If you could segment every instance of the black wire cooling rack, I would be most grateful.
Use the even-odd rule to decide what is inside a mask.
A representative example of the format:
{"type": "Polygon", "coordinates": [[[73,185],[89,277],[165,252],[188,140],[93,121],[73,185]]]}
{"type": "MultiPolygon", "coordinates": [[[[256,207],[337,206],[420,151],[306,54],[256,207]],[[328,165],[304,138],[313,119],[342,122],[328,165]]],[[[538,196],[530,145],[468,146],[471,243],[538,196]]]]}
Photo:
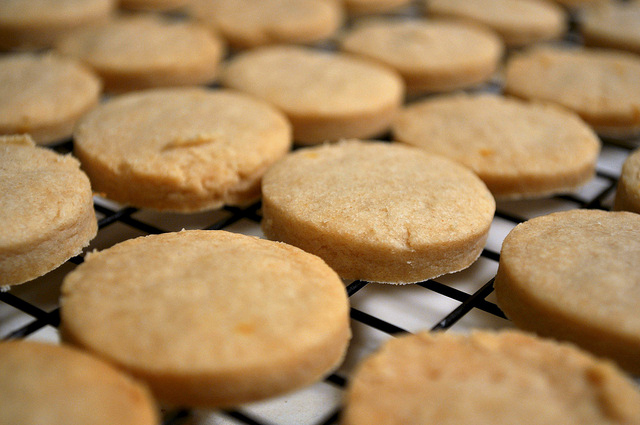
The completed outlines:
{"type": "MultiPolygon", "coordinates": [[[[351,303],[351,317],[354,337],[344,365],[324,381],[311,388],[264,402],[216,412],[206,412],[187,409],[171,409],[163,411],[163,424],[251,424],[255,425],[294,424],[324,425],[339,423],[342,393],[355,364],[384,340],[398,334],[425,329],[464,331],[475,328],[504,328],[512,326],[492,300],[493,277],[497,268],[502,240],[515,225],[532,217],[556,211],[577,208],[610,209],[622,163],[633,148],[633,143],[617,144],[604,141],[595,178],[578,193],[537,200],[499,203],[487,245],[477,262],[465,271],[412,285],[386,285],[357,281],[345,283],[351,303]]],[[[88,249],[103,249],[125,239],[138,236],[190,228],[231,231],[260,236],[260,202],[245,208],[224,208],[217,211],[193,215],[164,214],[121,206],[95,196],[94,202],[99,228],[98,235],[88,249]]],[[[0,293],[0,339],[40,339],[56,341],[60,320],[57,300],[59,286],[65,274],[83,261],[83,255],[73,258],[60,268],[36,280],[0,293]]],[[[52,147],[60,154],[72,151],[72,141],[52,147]]]]}

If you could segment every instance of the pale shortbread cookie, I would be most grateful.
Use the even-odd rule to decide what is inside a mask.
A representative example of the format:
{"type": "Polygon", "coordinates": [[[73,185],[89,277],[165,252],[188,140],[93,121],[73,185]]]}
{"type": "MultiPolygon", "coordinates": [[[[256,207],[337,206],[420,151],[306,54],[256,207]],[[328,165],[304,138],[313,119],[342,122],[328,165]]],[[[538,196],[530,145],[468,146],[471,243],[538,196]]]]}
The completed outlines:
{"type": "Polygon", "coordinates": [[[97,222],[93,207],[92,194],[88,177],[81,171],[79,162],[69,155],[64,156],[44,148],[36,147],[28,136],[0,136],[0,224],[0,286],[20,284],[40,276],[56,268],[70,258],[78,254],[96,236],[97,222]]]}
{"type": "Polygon", "coordinates": [[[7,135],[28,133],[39,144],[47,144],[65,139],[71,136],[76,121],[84,114],[98,104],[101,92],[101,82],[95,74],[75,60],[62,58],[54,55],[44,54],[18,53],[0,56],[0,135],[7,135]]]}
{"type": "Polygon", "coordinates": [[[134,206],[166,211],[191,212],[217,208],[226,205],[245,205],[258,199],[260,195],[260,179],[267,168],[291,148],[291,127],[283,114],[264,102],[236,92],[201,88],[166,88],[135,92],[113,98],[87,115],[79,122],[74,135],[74,151],[88,175],[95,190],[116,201],[134,206]]]}
{"type": "Polygon", "coordinates": [[[344,51],[365,57],[392,67],[402,75],[409,93],[439,92],[476,86],[489,80],[497,70],[501,60],[503,51],[503,43],[497,35],[483,28],[460,22],[448,21],[381,19],[372,19],[350,29],[340,40],[340,48],[344,51]]]}
{"type": "Polygon", "coordinates": [[[343,282],[322,260],[294,247],[249,236],[220,231],[195,230],[144,237],[126,241],[104,251],[90,254],[84,263],[67,275],[62,286],[61,313],[63,338],[110,360],[146,382],[160,401],[180,406],[218,407],[229,406],[273,396],[299,388],[321,379],[341,362],[350,337],[348,300],[343,282]]]}
{"type": "Polygon", "coordinates": [[[476,260],[484,246],[495,209],[494,199],[480,179],[468,169],[443,157],[433,156],[416,148],[401,145],[377,142],[346,141],[337,144],[301,149],[289,155],[268,170],[263,181],[263,231],[268,238],[289,243],[321,257],[343,278],[392,283],[408,283],[422,281],[466,268],[476,260]]]}
{"type": "Polygon", "coordinates": [[[346,394],[341,425],[424,425],[429,424],[448,425],[461,424],[504,425],[522,424],[535,425],[616,425],[640,425],[640,393],[634,383],[617,368],[608,362],[597,359],[569,344],[563,344],[515,331],[490,332],[477,330],[468,335],[422,332],[412,335],[406,335],[388,341],[376,352],[361,363],[350,381],[346,394]]]}
{"type": "Polygon", "coordinates": [[[370,138],[387,131],[395,114],[404,100],[404,84],[401,77],[389,68],[343,54],[292,46],[259,47],[234,57],[226,66],[221,75],[222,85],[241,90],[266,100],[284,111],[293,125],[294,139],[297,143],[309,145],[346,138],[370,138]]]}
{"type": "Polygon", "coordinates": [[[640,132],[640,57],[629,53],[610,50],[588,49],[570,49],[542,47],[532,49],[511,57],[506,64],[505,92],[525,99],[545,101],[557,103],[576,112],[599,133],[606,136],[628,136],[640,132]]]}
{"type": "Polygon", "coordinates": [[[535,218],[517,226],[511,231],[503,243],[498,271],[495,280],[495,288],[498,304],[505,313],[517,326],[543,335],[573,342],[601,356],[609,357],[631,373],[640,374],[640,268],[640,215],[634,213],[591,210],[572,210],[535,218]]]}
{"type": "Polygon", "coordinates": [[[580,27],[586,45],[615,48],[640,53],[640,1],[610,1],[600,2],[581,10],[580,27]]]}
{"type": "Polygon", "coordinates": [[[353,16],[360,15],[387,13],[391,13],[411,4],[412,0],[338,0],[343,4],[346,9],[348,14],[353,16]]]}
{"type": "Polygon", "coordinates": [[[10,425],[32,425],[36,424],[59,425],[155,425],[160,423],[155,401],[145,387],[108,363],[73,348],[44,343],[24,341],[0,342],[0,381],[1,385],[0,410],[0,423],[10,425]]]}
{"type": "Polygon", "coordinates": [[[576,114],[556,106],[532,103],[490,94],[458,94],[430,98],[407,106],[398,116],[392,128],[395,140],[422,148],[428,152],[445,156],[457,161],[472,169],[485,183],[494,196],[501,199],[532,198],[573,191],[593,178],[601,144],[595,133],[576,114]]]}
{"type": "Polygon", "coordinates": [[[512,47],[518,47],[542,41],[554,40],[563,36],[567,29],[566,15],[563,9],[557,5],[543,0],[424,0],[428,16],[434,16],[463,19],[487,26],[500,34],[507,46],[512,47]]]}
{"type": "Polygon", "coordinates": [[[341,26],[344,19],[344,12],[342,8],[336,1],[322,0],[237,0],[233,1],[219,0],[195,0],[193,5],[194,15],[205,24],[211,26],[223,36],[231,46],[238,49],[249,48],[263,45],[283,43],[310,44],[329,39],[341,26]]]}
{"type": "Polygon", "coordinates": [[[95,70],[104,82],[105,90],[111,92],[123,92],[155,87],[210,84],[214,81],[225,50],[223,42],[209,30],[195,22],[166,19],[154,14],[142,14],[140,15],[122,16],[103,25],[77,31],[71,35],[60,40],[55,47],[61,53],[79,59],[95,70]]]}
{"type": "Polygon", "coordinates": [[[71,32],[80,28],[89,27],[101,23],[112,15],[116,7],[116,0],[1,0],[0,5],[0,49],[4,50],[15,49],[38,49],[52,47],[55,41],[71,32]]]}
{"type": "Polygon", "coordinates": [[[628,156],[623,165],[620,177],[618,181],[614,204],[614,209],[640,213],[640,150],[637,150],[628,156]]]}

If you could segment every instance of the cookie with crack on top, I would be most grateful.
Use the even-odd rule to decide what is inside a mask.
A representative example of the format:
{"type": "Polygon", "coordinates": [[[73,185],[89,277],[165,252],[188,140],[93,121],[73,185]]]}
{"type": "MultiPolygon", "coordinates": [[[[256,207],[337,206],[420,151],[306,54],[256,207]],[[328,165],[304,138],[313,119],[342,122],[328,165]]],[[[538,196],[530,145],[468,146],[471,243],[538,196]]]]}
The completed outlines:
{"type": "Polygon", "coordinates": [[[295,245],[324,259],[342,278],[391,283],[409,283],[421,281],[466,268],[478,258],[485,243],[495,210],[495,201],[482,181],[467,168],[446,158],[429,154],[419,149],[399,144],[350,140],[331,145],[325,145],[297,150],[279,161],[267,171],[263,180],[263,232],[269,238],[295,245]]]}
{"type": "Polygon", "coordinates": [[[270,105],[249,96],[231,91],[200,88],[167,88],[136,92],[114,97],[84,117],[79,123],[74,134],[74,151],[88,175],[95,190],[120,203],[162,211],[193,212],[218,208],[224,205],[247,205],[260,197],[260,180],[266,169],[291,148],[291,127],[285,116],[270,105]]]}

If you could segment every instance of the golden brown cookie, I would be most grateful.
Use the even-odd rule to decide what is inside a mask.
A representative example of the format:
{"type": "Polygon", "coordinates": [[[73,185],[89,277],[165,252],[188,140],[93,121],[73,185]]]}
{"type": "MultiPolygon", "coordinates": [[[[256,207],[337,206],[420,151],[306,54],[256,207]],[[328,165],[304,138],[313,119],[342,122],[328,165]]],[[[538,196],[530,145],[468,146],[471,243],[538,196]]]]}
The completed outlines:
{"type": "Polygon", "coordinates": [[[332,145],[325,145],[298,150],[279,161],[267,171],[263,180],[263,231],[268,238],[292,244],[321,257],[343,278],[392,283],[408,283],[421,281],[466,268],[477,259],[484,245],[495,208],[494,199],[480,179],[468,169],[454,162],[408,146],[378,142],[365,142],[352,140],[332,145]]]}
{"type": "Polygon", "coordinates": [[[119,6],[122,8],[137,11],[181,11],[190,5],[191,1],[189,0],[119,0],[119,6]]]}
{"type": "Polygon", "coordinates": [[[455,18],[467,20],[484,25],[494,30],[501,36],[508,47],[518,47],[542,41],[554,40],[563,36],[567,29],[566,15],[563,9],[557,5],[545,0],[423,0],[428,16],[455,18]]]}
{"type": "Polygon", "coordinates": [[[323,261],[294,247],[248,236],[220,231],[193,230],[143,237],[123,242],[99,253],[93,253],[64,280],[61,297],[63,338],[112,361],[147,383],[160,401],[181,406],[217,407],[234,405],[273,396],[313,383],[329,373],[341,361],[350,337],[348,300],[343,282],[323,261]]]}
{"type": "Polygon", "coordinates": [[[640,374],[640,271],[640,215],[627,212],[611,212],[595,210],[572,210],[535,218],[517,226],[511,231],[503,243],[498,271],[495,280],[495,288],[498,304],[508,317],[519,327],[547,336],[572,342],[600,356],[609,357],[631,373],[640,374]]]}
{"type": "Polygon", "coordinates": [[[640,213],[640,150],[637,150],[628,156],[623,165],[617,187],[614,203],[614,209],[640,213]]]}
{"type": "Polygon", "coordinates": [[[400,76],[391,69],[343,54],[291,46],[260,47],[243,53],[233,58],[223,69],[220,82],[225,86],[241,90],[266,100],[282,110],[293,124],[294,139],[297,143],[307,145],[349,138],[367,138],[382,134],[388,130],[392,119],[404,100],[404,84],[400,76]]]}
{"type": "Polygon", "coordinates": [[[84,425],[88,424],[103,425],[154,425],[160,422],[154,401],[147,388],[109,364],[78,350],[65,346],[25,341],[0,341],[0,380],[2,387],[0,402],[0,423],[15,425],[45,424],[50,425],[84,425]]]}
{"type": "Polygon", "coordinates": [[[406,106],[398,116],[392,128],[395,140],[422,148],[430,153],[442,155],[459,162],[473,170],[485,182],[495,198],[506,199],[539,197],[575,190],[593,178],[600,147],[599,140],[593,131],[575,113],[550,105],[524,102],[519,100],[490,94],[458,94],[431,98],[406,106]]]}
{"type": "Polygon", "coordinates": [[[592,46],[608,47],[640,53],[640,1],[609,1],[599,2],[583,9],[580,15],[580,30],[586,44],[592,46]]]}
{"type": "Polygon", "coordinates": [[[224,205],[245,205],[258,199],[260,195],[260,180],[266,168],[287,152],[291,145],[291,128],[284,115],[266,103],[243,94],[230,91],[199,88],[167,88],[135,92],[115,97],[94,110],[80,121],[74,134],[74,151],[92,182],[94,189],[111,199],[125,204],[165,211],[192,212],[218,208],[224,205]]]}
{"type": "Polygon", "coordinates": [[[557,103],[576,112],[601,135],[622,136],[636,134],[640,129],[640,57],[629,53],[609,50],[556,48],[544,47],[533,49],[511,57],[506,66],[506,74],[505,89],[506,93],[523,98],[557,103]]]}
{"type": "Polygon", "coordinates": [[[116,7],[116,0],[2,0],[0,4],[0,50],[21,49],[39,49],[52,47],[56,40],[78,29],[89,27],[99,24],[108,19],[113,13],[116,7]]]}
{"type": "Polygon", "coordinates": [[[348,14],[352,16],[377,14],[384,13],[391,13],[401,9],[410,4],[412,0],[340,0],[346,9],[348,14]]]}
{"type": "Polygon", "coordinates": [[[205,24],[210,26],[224,37],[232,47],[239,49],[248,48],[264,45],[283,43],[310,44],[325,40],[332,36],[342,25],[344,18],[344,12],[340,4],[333,0],[237,0],[233,1],[217,0],[196,0],[193,7],[195,15],[205,24]]]}
{"type": "Polygon", "coordinates": [[[79,253],[96,235],[97,223],[92,200],[92,194],[88,178],[80,169],[78,161],[69,155],[64,156],[47,149],[38,147],[26,136],[1,136],[0,141],[0,242],[0,286],[20,284],[45,274],[79,253]]]}
{"type": "Polygon", "coordinates": [[[340,48],[344,51],[365,57],[389,66],[397,71],[402,75],[409,93],[439,92],[476,86],[489,80],[499,67],[503,51],[503,43],[497,35],[485,29],[460,22],[448,21],[402,20],[388,18],[365,21],[346,32],[340,40],[340,48]]]}
{"type": "Polygon", "coordinates": [[[111,92],[121,92],[156,87],[210,84],[215,80],[220,62],[224,54],[224,46],[221,40],[205,27],[190,21],[172,20],[151,14],[121,16],[106,24],[78,31],[56,43],[56,49],[61,53],[79,59],[95,70],[104,81],[105,90],[111,92]]]}
{"type": "Polygon", "coordinates": [[[101,83],[96,75],[76,61],[49,54],[16,53],[0,56],[0,135],[6,135],[28,133],[39,144],[47,144],[59,141],[69,137],[77,120],[84,114],[98,104],[101,91],[101,83]]]}
{"type": "Polygon", "coordinates": [[[559,424],[570,425],[592,424],[597,425],[636,425],[640,423],[640,391],[619,369],[609,363],[593,357],[569,344],[562,344],[514,331],[493,332],[476,331],[468,335],[445,333],[429,333],[424,331],[413,335],[407,335],[390,340],[360,365],[351,380],[346,395],[342,425],[370,425],[481,424],[510,425],[514,424],[547,425],[559,424]]]}

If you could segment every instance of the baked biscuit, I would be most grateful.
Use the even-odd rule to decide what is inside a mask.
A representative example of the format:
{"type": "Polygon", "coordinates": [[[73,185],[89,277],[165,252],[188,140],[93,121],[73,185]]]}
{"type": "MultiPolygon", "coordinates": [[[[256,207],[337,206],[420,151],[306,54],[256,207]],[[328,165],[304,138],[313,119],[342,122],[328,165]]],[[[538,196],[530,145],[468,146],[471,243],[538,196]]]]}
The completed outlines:
{"type": "Polygon", "coordinates": [[[557,103],[576,112],[602,136],[626,136],[637,134],[640,129],[640,58],[636,55],[612,50],[555,48],[542,47],[532,49],[510,58],[506,66],[505,92],[525,99],[545,101],[557,103]]]}
{"type": "Polygon", "coordinates": [[[498,271],[495,280],[495,289],[498,305],[517,326],[544,336],[570,341],[598,355],[612,358],[623,368],[634,374],[640,374],[640,271],[637,266],[640,262],[640,215],[627,212],[611,212],[595,210],[572,210],[535,218],[517,226],[511,231],[503,243],[498,271]]]}
{"type": "Polygon", "coordinates": [[[607,47],[631,51],[640,54],[640,1],[604,1],[584,8],[580,13],[580,30],[586,45],[592,46],[607,47]]]}
{"type": "Polygon", "coordinates": [[[263,181],[263,231],[268,238],[289,243],[321,257],[343,278],[392,283],[408,283],[422,281],[466,268],[478,258],[486,240],[495,209],[494,199],[480,179],[468,169],[443,157],[432,156],[421,150],[403,145],[378,142],[348,141],[298,150],[279,161],[266,172],[263,181]]]}
{"type": "Polygon", "coordinates": [[[18,425],[46,424],[51,425],[84,425],[88,424],[103,425],[159,425],[159,417],[154,401],[146,388],[114,367],[81,351],[65,346],[25,341],[0,341],[0,381],[2,385],[2,396],[0,400],[0,423],[18,425]]]}
{"type": "Polygon", "coordinates": [[[426,6],[426,13],[431,16],[463,19],[487,26],[495,31],[501,36],[508,47],[519,47],[542,41],[554,40],[562,37],[567,29],[566,14],[560,6],[544,0],[423,0],[426,6]]]}
{"type": "Polygon", "coordinates": [[[0,135],[6,135],[28,133],[39,144],[47,144],[65,139],[71,136],[74,125],[81,116],[98,104],[101,92],[101,82],[95,74],[74,60],[47,54],[16,53],[0,56],[0,135]]]}
{"type": "Polygon", "coordinates": [[[122,16],[103,25],[77,31],[56,43],[55,48],[63,54],[79,59],[97,72],[103,80],[106,92],[123,92],[156,87],[210,84],[214,81],[225,50],[222,41],[209,30],[193,22],[174,20],[151,14],[122,16]]]}
{"type": "Polygon", "coordinates": [[[69,155],[64,156],[44,148],[36,147],[28,136],[2,136],[0,140],[0,240],[0,286],[17,285],[36,278],[56,268],[73,256],[78,255],[97,233],[97,221],[93,207],[92,194],[88,178],[80,169],[78,161],[69,155]]]}
{"type": "Polygon", "coordinates": [[[263,45],[283,43],[310,44],[325,40],[332,36],[342,25],[344,18],[344,11],[337,1],[321,0],[237,0],[233,1],[217,0],[196,0],[193,6],[194,14],[205,24],[211,26],[223,36],[232,47],[237,49],[250,48],[263,45]]]}
{"type": "Polygon", "coordinates": [[[113,13],[116,7],[116,0],[2,0],[0,4],[0,50],[21,49],[25,50],[48,48],[52,47],[56,40],[75,30],[96,25],[108,19],[113,13]]]}
{"type": "Polygon", "coordinates": [[[640,423],[640,391],[618,368],[608,362],[597,359],[569,344],[562,344],[514,331],[491,332],[478,330],[468,335],[445,333],[429,333],[425,331],[412,335],[406,335],[390,340],[360,365],[351,380],[346,394],[342,425],[486,424],[505,425],[517,424],[544,425],[560,424],[628,425],[640,423]]]}
{"type": "Polygon", "coordinates": [[[348,14],[352,16],[387,13],[391,13],[401,9],[406,6],[410,5],[412,0],[340,0],[346,9],[348,14]]]}
{"type": "Polygon", "coordinates": [[[371,19],[351,29],[340,39],[340,48],[344,51],[365,57],[384,64],[396,70],[402,75],[409,93],[414,94],[424,92],[439,92],[472,87],[488,81],[498,69],[503,54],[503,43],[497,35],[480,27],[452,21],[400,20],[396,19],[371,19]]]}
{"type": "Polygon", "coordinates": [[[349,138],[367,138],[382,134],[388,130],[392,119],[404,100],[404,84],[400,76],[389,68],[347,55],[293,46],[275,46],[257,48],[240,54],[232,59],[224,68],[220,77],[222,85],[243,91],[264,99],[284,111],[293,125],[294,141],[300,144],[307,145],[349,138]]]}
{"type": "Polygon", "coordinates": [[[458,94],[446,96],[434,97],[408,105],[398,116],[392,128],[395,140],[422,148],[430,153],[442,155],[459,162],[473,170],[485,183],[496,198],[507,199],[541,197],[574,190],[593,178],[601,144],[595,133],[576,114],[553,105],[536,104],[489,94],[458,94]]]}
{"type": "Polygon", "coordinates": [[[623,165],[617,187],[614,203],[614,210],[622,210],[640,213],[640,150],[637,150],[628,156],[623,165]]]}
{"type": "Polygon", "coordinates": [[[119,6],[122,8],[137,11],[180,11],[190,5],[191,1],[189,0],[119,0],[119,6]]]}
{"type": "Polygon", "coordinates": [[[291,128],[284,115],[266,103],[243,94],[229,91],[200,88],[165,88],[130,93],[113,98],[85,116],[79,123],[74,134],[74,151],[88,175],[95,190],[120,203],[163,211],[192,212],[218,208],[224,205],[247,205],[260,197],[260,180],[266,168],[288,151],[291,145],[291,128]]]}
{"type": "Polygon", "coordinates": [[[342,281],[323,261],[294,247],[248,236],[221,231],[194,230],[143,237],[125,241],[101,252],[88,255],[86,261],[65,277],[62,288],[61,313],[63,338],[110,360],[147,383],[160,401],[179,406],[217,407],[234,405],[273,396],[296,389],[319,380],[342,361],[350,336],[348,298],[342,281]]]}

